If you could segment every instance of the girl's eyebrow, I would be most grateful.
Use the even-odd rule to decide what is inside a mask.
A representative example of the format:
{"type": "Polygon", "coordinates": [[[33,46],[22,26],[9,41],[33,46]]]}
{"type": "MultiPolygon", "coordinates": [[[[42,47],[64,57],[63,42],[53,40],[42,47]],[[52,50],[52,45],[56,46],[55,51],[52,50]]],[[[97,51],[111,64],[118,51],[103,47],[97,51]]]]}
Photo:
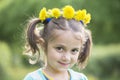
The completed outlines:
{"type": "MultiPolygon", "coordinates": [[[[56,46],[65,47],[63,48],[67,47],[63,44],[56,44],[56,46]]],[[[76,46],[71,49],[80,49],[80,47],[76,46]]]]}
{"type": "Polygon", "coordinates": [[[72,49],[78,49],[79,50],[81,48],[76,47],[72,49]]]}
{"type": "Polygon", "coordinates": [[[62,44],[58,43],[60,44],[56,44],[56,46],[60,46],[65,47],[65,46],[66,45],[62,44]]]}

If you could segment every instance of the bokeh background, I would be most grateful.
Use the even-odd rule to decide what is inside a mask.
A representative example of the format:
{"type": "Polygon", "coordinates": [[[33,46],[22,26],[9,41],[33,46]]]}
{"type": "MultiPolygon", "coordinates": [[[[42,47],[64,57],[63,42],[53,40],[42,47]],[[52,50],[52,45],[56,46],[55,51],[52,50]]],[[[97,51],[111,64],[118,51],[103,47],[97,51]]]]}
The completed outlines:
{"type": "MultiPolygon", "coordinates": [[[[38,17],[39,11],[42,7],[51,8],[56,7],[61,8],[67,4],[71,5],[76,9],[87,9],[87,11],[91,13],[92,17],[91,23],[87,26],[92,32],[93,42],[93,46],[91,55],[89,59],[87,67],[83,70],[79,70],[84,73],[85,73],[89,80],[119,80],[120,78],[120,0],[0,0],[0,80],[23,80],[24,76],[29,72],[33,71],[39,68],[39,64],[34,65],[30,65],[28,62],[28,58],[27,57],[23,55],[25,39],[24,41],[25,36],[24,33],[26,27],[26,23],[29,18],[34,16],[38,17]]],[[[77,70],[75,67],[73,68],[77,70]]]]}

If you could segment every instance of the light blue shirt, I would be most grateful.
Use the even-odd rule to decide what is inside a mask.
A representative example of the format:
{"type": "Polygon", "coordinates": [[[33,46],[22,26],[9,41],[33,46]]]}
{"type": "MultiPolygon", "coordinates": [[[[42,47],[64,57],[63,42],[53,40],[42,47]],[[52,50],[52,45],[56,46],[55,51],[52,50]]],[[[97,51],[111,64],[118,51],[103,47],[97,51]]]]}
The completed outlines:
{"type": "MultiPolygon", "coordinates": [[[[37,70],[28,74],[29,75],[25,76],[24,80],[47,80],[43,73],[42,72],[42,68],[41,68],[37,70]]],[[[88,80],[86,76],[82,73],[79,73],[71,69],[68,69],[68,70],[70,74],[70,80],[88,80]]]]}

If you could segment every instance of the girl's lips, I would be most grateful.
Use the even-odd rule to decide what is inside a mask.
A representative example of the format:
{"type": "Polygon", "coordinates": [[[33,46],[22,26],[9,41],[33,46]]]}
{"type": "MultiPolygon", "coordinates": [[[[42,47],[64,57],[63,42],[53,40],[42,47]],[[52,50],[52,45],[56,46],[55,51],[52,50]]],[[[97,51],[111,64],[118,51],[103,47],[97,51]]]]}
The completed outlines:
{"type": "Polygon", "coordinates": [[[57,62],[60,64],[64,66],[70,65],[69,64],[69,63],[57,62]]]}

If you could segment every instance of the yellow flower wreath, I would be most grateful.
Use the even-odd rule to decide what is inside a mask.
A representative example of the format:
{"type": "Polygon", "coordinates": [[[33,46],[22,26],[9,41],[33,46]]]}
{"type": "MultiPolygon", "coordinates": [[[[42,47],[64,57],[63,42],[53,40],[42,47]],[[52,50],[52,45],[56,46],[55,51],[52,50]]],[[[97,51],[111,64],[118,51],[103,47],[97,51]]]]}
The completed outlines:
{"type": "Polygon", "coordinates": [[[39,19],[42,21],[46,20],[48,18],[56,18],[56,19],[60,17],[61,16],[65,18],[66,19],[75,19],[77,21],[83,21],[84,24],[86,24],[90,23],[91,17],[90,13],[87,13],[86,9],[75,11],[73,7],[69,5],[65,6],[61,11],[59,8],[54,8],[50,10],[50,8],[47,12],[46,8],[44,8],[40,11],[39,15],[39,19]]]}

